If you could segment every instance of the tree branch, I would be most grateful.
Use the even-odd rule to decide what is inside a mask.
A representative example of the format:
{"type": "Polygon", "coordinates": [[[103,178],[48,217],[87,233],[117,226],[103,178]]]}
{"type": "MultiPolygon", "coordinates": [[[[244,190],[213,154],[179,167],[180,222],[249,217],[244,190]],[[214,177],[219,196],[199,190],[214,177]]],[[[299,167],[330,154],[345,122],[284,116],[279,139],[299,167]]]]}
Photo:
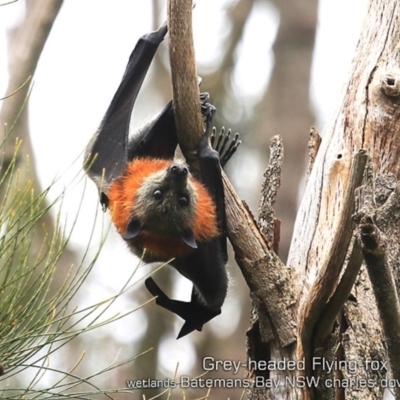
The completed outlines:
{"type": "MultiPolygon", "coordinates": [[[[366,214],[360,221],[359,228],[359,239],[361,244],[362,252],[374,293],[383,327],[384,335],[386,339],[388,350],[388,354],[392,371],[392,377],[397,380],[400,379],[400,312],[399,301],[392,273],[387,261],[386,250],[386,246],[382,237],[374,223],[371,215],[366,214]]],[[[396,398],[400,398],[400,387],[395,387],[396,398]]]]}
{"type": "Polygon", "coordinates": [[[295,303],[295,290],[293,286],[290,271],[281,261],[275,253],[268,248],[261,233],[260,233],[252,215],[239,198],[224,174],[223,176],[226,201],[226,208],[228,236],[235,251],[235,258],[252,293],[256,296],[258,303],[262,305],[262,310],[268,314],[279,341],[283,347],[296,341],[291,311],[295,303]]]}
{"type": "MultiPolygon", "coordinates": [[[[377,223],[383,227],[389,220],[393,220],[395,214],[400,200],[400,184],[396,183],[394,189],[382,206],[378,208],[375,202],[376,188],[371,164],[369,171],[367,182],[362,188],[362,206],[355,219],[358,224],[358,240],[360,244],[363,256],[377,304],[380,318],[381,319],[388,350],[388,355],[392,371],[392,377],[400,380],[400,308],[398,295],[392,271],[392,266],[389,265],[388,248],[384,235],[378,228],[377,223]]],[[[396,387],[396,397],[400,397],[400,388],[396,387]]],[[[384,180],[380,178],[380,183],[384,180]]]]}
{"type": "Polygon", "coordinates": [[[271,138],[270,147],[270,155],[269,164],[265,172],[261,190],[261,197],[259,207],[259,213],[258,224],[266,239],[268,247],[272,249],[277,253],[279,242],[275,236],[279,236],[275,229],[277,225],[274,210],[274,206],[281,182],[281,177],[284,152],[282,137],[278,135],[271,138]]]}
{"type": "MultiPolygon", "coordinates": [[[[315,330],[318,324],[325,306],[329,298],[332,294],[339,277],[352,236],[352,215],[354,211],[354,197],[355,189],[361,185],[367,158],[365,151],[361,150],[352,158],[349,176],[349,182],[343,197],[344,201],[344,208],[337,226],[335,232],[330,248],[320,269],[317,277],[310,289],[300,308],[299,315],[299,338],[297,346],[298,359],[305,359],[305,375],[308,376],[312,374],[311,367],[311,358],[314,350],[315,330]]],[[[305,388],[306,392],[311,388],[305,388]]]]}
{"type": "Polygon", "coordinates": [[[197,156],[200,138],[203,133],[203,123],[200,111],[200,101],[195,60],[195,54],[193,42],[192,23],[192,0],[168,0],[168,19],[170,60],[172,79],[172,83],[175,117],[178,139],[179,144],[187,162],[193,169],[195,173],[198,169],[198,160],[197,156]]]}
{"type": "Polygon", "coordinates": [[[362,258],[360,246],[356,240],[353,240],[353,244],[350,246],[351,250],[346,268],[334,293],[326,305],[321,315],[321,318],[318,324],[315,335],[315,348],[321,347],[332,333],[334,324],[345,303],[348,299],[361,267],[362,263],[362,258]]]}

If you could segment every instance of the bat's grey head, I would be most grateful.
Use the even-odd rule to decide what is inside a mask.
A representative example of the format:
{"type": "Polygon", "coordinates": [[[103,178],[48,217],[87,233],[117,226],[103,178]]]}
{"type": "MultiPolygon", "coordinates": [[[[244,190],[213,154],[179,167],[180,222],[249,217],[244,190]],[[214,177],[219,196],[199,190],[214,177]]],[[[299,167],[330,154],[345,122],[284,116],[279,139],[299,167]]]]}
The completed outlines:
{"type": "Polygon", "coordinates": [[[144,230],[165,234],[179,235],[183,232],[192,228],[196,210],[196,192],[187,165],[174,162],[166,169],[155,173],[147,177],[137,192],[136,197],[135,206],[133,212],[135,216],[140,222],[144,230]]]}

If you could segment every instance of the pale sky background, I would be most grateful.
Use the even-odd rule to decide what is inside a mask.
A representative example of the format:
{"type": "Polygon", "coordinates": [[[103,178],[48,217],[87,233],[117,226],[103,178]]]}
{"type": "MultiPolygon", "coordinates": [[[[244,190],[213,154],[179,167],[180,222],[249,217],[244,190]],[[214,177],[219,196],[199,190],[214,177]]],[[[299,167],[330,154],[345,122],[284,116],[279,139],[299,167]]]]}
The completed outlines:
{"type": "MultiPolygon", "coordinates": [[[[108,1],[104,0],[65,0],[40,61],[34,80],[34,86],[30,101],[30,113],[31,133],[38,171],[43,187],[49,185],[56,176],[64,176],[50,193],[50,198],[55,198],[63,187],[69,186],[62,209],[62,218],[70,226],[80,206],[81,211],[70,243],[80,250],[85,248],[92,228],[95,210],[98,205],[97,189],[89,180],[81,203],[83,182],[68,185],[72,178],[81,169],[82,153],[89,139],[98,126],[119,83],[131,50],[139,37],[151,29],[151,13],[150,2],[135,0],[108,1]]],[[[347,75],[366,7],[367,0],[321,0],[320,5],[317,44],[313,66],[312,95],[318,115],[317,126],[322,133],[326,121],[333,117],[347,75]]],[[[257,100],[266,84],[273,60],[270,52],[261,50],[257,45],[257,36],[262,37],[266,47],[272,45],[278,24],[277,14],[272,7],[257,6],[249,22],[241,52],[237,57],[237,67],[234,80],[238,96],[248,96],[246,101],[251,102],[257,100]]],[[[126,280],[136,263],[120,238],[111,230],[83,302],[90,304],[112,295],[126,280]]],[[[196,54],[200,66],[219,57],[220,38],[224,33],[224,23],[219,10],[229,4],[229,0],[221,1],[199,0],[193,15],[196,54]]],[[[177,341],[171,336],[162,348],[167,377],[175,368],[176,362],[180,360],[180,370],[184,371],[194,360],[187,355],[194,351],[189,337],[177,341]]],[[[0,97],[5,93],[7,81],[5,38],[5,30],[17,19],[20,3],[0,7],[0,97]]],[[[138,311],[130,322],[123,320],[94,334],[99,335],[112,335],[117,343],[131,343],[143,333],[144,327],[138,311]]],[[[230,295],[224,306],[224,313],[209,324],[215,331],[229,333],[226,328],[235,329],[235,314],[228,311],[239,306],[230,295]]],[[[192,286],[186,282],[179,286],[179,298],[189,298],[192,286]]],[[[122,299],[115,306],[122,312],[127,311],[138,304],[122,299]]],[[[149,106],[141,119],[159,111],[160,105],[154,110],[149,106]]],[[[97,234],[100,230],[103,216],[99,216],[97,234]]],[[[150,271],[149,267],[142,267],[140,273],[150,271]]],[[[234,121],[227,121],[226,125],[234,127],[234,121]]],[[[180,321],[176,326],[176,333],[180,328],[180,321]]]]}

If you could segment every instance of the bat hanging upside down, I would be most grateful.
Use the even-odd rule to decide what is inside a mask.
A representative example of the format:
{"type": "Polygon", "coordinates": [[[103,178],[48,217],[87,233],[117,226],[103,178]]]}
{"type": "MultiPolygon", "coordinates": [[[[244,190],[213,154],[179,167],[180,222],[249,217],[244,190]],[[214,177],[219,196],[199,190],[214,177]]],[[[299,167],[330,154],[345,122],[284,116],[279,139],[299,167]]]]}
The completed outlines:
{"type": "Polygon", "coordinates": [[[220,314],[227,291],[228,280],[225,265],[227,261],[224,197],[220,166],[227,162],[240,143],[237,136],[232,140],[222,132],[216,145],[222,157],[208,145],[210,136],[214,139],[212,124],[216,109],[208,101],[208,93],[201,95],[201,112],[205,119],[205,131],[200,143],[198,154],[200,163],[201,176],[198,181],[191,175],[187,165],[174,159],[175,151],[178,146],[173,105],[171,101],[156,118],[130,140],[129,133],[130,119],[137,96],[155,53],[167,32],[166,23],[161,28],[140,38],[130,57],[125,73],[99,128],[88,146],[85,167],[87,174],[98,186],[102,205],[109,208],[114,225],[133,253],[143,258],[145,262],[165,262],[173,258],[171,265],[194,284],[190,303],[169,299],[151,277],[144,282],[151,294],[157,297],[156,303],[183,318],[185,322],[177,338],[196,330],[201,331],[203,324],[220,314]]]}

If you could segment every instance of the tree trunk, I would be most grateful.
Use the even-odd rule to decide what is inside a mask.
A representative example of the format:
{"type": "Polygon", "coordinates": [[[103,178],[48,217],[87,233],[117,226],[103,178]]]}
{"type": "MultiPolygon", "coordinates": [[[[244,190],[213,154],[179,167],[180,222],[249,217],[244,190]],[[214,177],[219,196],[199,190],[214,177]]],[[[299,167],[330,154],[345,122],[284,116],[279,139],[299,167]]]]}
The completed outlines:
{"type": "MultiPolygon", "coordinates": [[[[400,10],[398,2],[391,0],[375,0],[370,2],[342,104],[337,115],[323,137],[322,144],[314,164],[298,214],[288,260],[288,266],[296,271],[299,296],[297,322],[298,331],[297,360],[305,360],[305,369],[299,373],[308,377],[316,376],[322,379],[317,388],[302,388],[303,398],[334,398],[375,399],[384,397],[382,381],[386,375],[384,364],[387,358],[379,315],[367,273],[363,267],[350,294],[348,276],[359,268],[362,260],[357,242],[351,238],[355,226],[350,216],[354,210],[354,187],[360,185],[360,172],[365,159],[361,150],[371,157],[374,176],[392,174],[399,180],[399,131],[397,127],[400,117],[400,78],[398,38],[400,34],[400,10]],[[358,379],[358,383],[350,383],[349,388],[326,388],[332,378],[345,379],[358,379]],[[331,373],[316,363],[324,357],[329,361],[342,361],[341,365],[336,364],[331,373]],[[371,387],[360,384],[362,378],[372,380],[371,387]]],[[[398,241],[398,237],[390,237],[394,243],[398,241]]]]}

